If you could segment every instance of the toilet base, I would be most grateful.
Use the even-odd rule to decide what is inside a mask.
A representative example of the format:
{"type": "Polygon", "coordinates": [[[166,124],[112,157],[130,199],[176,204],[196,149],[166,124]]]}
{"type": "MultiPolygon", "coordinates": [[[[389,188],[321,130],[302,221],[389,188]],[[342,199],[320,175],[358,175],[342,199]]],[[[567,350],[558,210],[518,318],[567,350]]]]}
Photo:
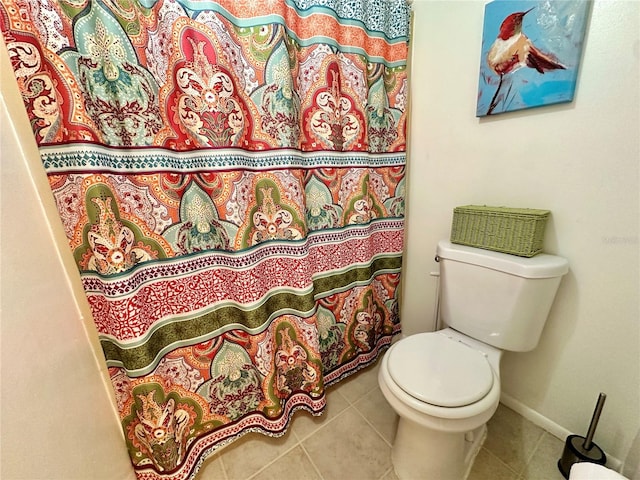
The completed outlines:
{"type": "Polygon", "coordinates": [[[401,417],[392,450],[392,461],[395,472],[399,480],[465,480],[469,474],[474,461],[486,437],[487,428],[485,424],[470,432],[464,433],[454,433],[431,430],[401,417]]]}

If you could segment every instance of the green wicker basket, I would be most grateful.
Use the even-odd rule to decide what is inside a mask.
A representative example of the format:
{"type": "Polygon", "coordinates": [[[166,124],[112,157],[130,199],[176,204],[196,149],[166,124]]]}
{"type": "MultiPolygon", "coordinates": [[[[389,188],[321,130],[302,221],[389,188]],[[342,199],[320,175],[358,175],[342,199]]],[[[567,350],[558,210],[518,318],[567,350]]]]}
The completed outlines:
{"type": "Polygon", "coordinates": [[[451,233],[451,242],[454,243],[526,257],[531,257],[542,252],[545,227],[551,211],[545,210],[469,205],[454,208],[453,219],[451,233]]]}

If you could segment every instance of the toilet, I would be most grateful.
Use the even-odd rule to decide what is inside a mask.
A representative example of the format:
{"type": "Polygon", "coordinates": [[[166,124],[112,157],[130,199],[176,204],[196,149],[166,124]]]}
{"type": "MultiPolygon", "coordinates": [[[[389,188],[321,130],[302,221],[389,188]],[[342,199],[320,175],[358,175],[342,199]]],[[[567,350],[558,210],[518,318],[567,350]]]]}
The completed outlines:
{"type": "Polygon", "coordinates": [[[503,351],[526,352],[537,346],[545,323],[562,277],[568,272],[568,262],[563,258],[545,253],[526,258],[439,241],[436,258],[440,266],[440,316],[447,328],[433,332],[421,333],[405,337],[392,345],[382,359],[378,377],[380,387],[387,401],[400,417],[392,450],[392,460],[395,472],[400,480],[462,480],[467,477],[477,454],[486,436],[486,424],[497,409],[500,397],[500,362],[503,351]]]}

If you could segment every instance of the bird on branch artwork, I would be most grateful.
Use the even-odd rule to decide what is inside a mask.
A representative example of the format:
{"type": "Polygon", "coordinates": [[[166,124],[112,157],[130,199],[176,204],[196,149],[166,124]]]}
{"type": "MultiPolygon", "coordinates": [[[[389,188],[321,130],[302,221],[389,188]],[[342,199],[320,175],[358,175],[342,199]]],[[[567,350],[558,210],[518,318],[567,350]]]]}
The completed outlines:
{"type": "Polygon", "coordinates": [[[574,94],[586,23],[588,0],[530,1],[497,0],[488,4],[485,9],[484,36],[476,115],[480,117],[545,105],[572,101],[574,94]]]}

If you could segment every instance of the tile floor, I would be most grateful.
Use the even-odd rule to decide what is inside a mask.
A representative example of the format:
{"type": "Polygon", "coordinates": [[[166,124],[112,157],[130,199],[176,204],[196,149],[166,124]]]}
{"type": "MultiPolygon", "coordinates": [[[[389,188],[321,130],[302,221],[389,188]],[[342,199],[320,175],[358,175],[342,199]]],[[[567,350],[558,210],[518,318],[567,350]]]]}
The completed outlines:
{"type": "MultiPolygon", "coordinates": [[[[390,452],[397,420],[377,386],[377,364],[328,389],[328,405],[322,417],[314,417],[302,410],[296,413],[287,434],[279,438],[272,438],[257,434],[249,434],[208,459],[201,470],[197,480],[397,480],[391,464],[390,452]]],[[[565,443],[501,404],[488,426],[488,437],[475,462],[469,480],[564,480],[556,465],[565,443]]]]}

